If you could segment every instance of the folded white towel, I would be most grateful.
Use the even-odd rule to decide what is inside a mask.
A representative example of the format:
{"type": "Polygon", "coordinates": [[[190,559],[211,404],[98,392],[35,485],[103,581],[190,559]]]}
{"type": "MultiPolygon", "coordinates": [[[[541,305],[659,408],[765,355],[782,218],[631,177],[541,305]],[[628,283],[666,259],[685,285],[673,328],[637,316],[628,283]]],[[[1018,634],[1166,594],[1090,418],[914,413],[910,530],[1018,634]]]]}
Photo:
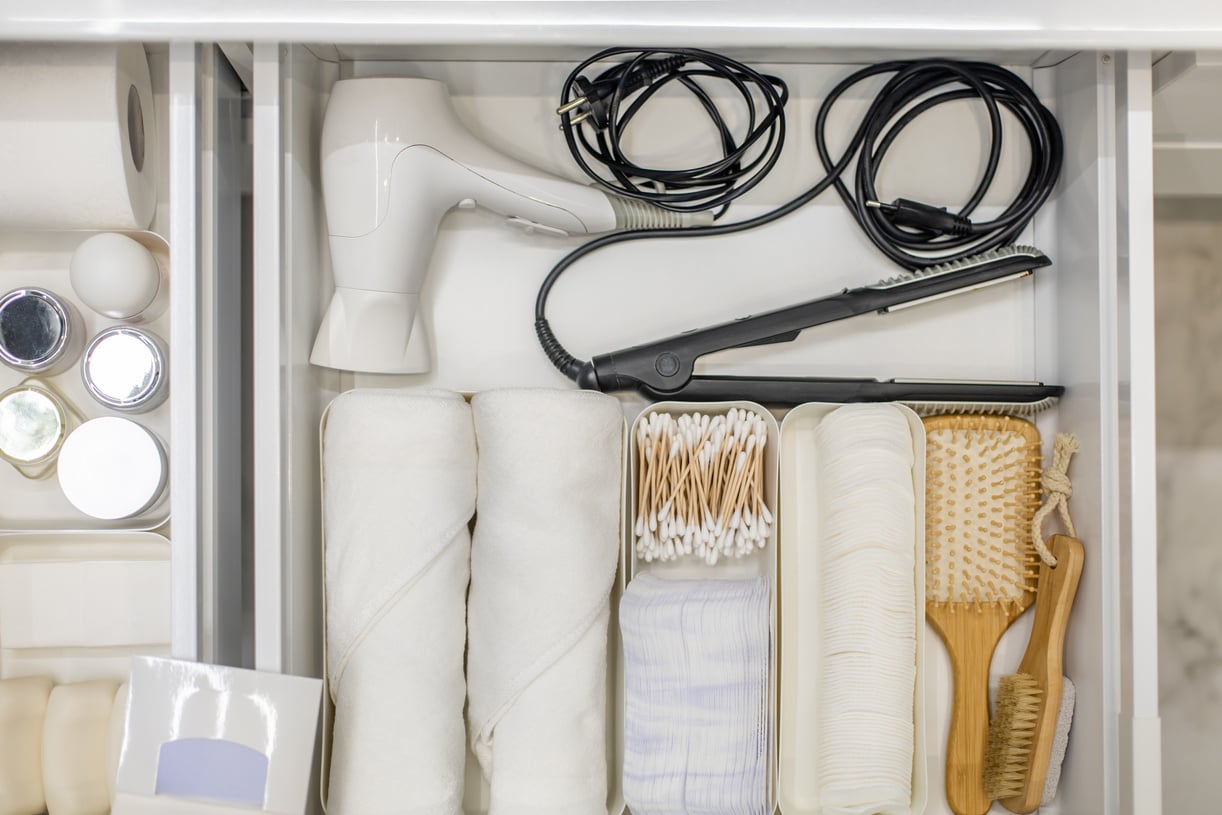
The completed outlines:
{"type": "Polygon", "coordinates": [[[336,708],[332,745],[328,810],[331,815],[461,815],[465,760],[463,655],[470,548],[469,523],[475,508],[476,450],[470,407],[458,394],[372,391],[353,391],[336,398],[330,409],[324,440],[326,562],[327,666],[330,693],[336,708]]]}
{"type": "Polygon", "coordinates": [[[468,663],[469,725],[473,749],[491,786],[490,815],[605,815],[607,787],[606,740],[606,668],[609,595],[618,562],[623,413],[617,399],[582,391],[506,390],[481,393],[472,402],[479,447],[479,502],[472,552],[468,663]]]}

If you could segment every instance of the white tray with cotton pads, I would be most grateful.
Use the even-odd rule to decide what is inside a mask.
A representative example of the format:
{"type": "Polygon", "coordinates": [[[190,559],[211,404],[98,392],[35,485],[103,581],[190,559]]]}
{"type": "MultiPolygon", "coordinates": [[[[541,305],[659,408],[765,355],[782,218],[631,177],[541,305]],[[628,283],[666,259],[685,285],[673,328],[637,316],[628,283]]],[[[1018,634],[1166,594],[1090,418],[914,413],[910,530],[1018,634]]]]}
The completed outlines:
{"type": "MultiPolygon", "coordinates": [[[[824,507],[820,494],[821,463],[817,456],[816,435],[820,424],[843,405],[812,403],[793,408],[786,416],[780,431],[780,499],[779,538],[781,614],[780,671],[780,749],[778,791],[779,811],[785,815],[821,815],[836,811],[820,795],[818,678],[822,668],[820,573],[828,556],[821,535],[824,507]]],[[[907,407],[892,406],[909,425],[912,450],[912,512],[915,675],[912,699],[914,745],[912,752],[911,800],[902,809],[904,815],[919,815],[925,810],[928,788],[924,685],[924,433],[919,417],[907,407]]]]}
{"type": "Polygon", "coordinates": [[[769,758],[770,807],[775,807],[777,796],[778,738],[778,703],[775,678],[778,670],[777,644],[779,621],[778,578],[778,474],[780,429],[774,415],[759,404],[743,401],[705,403],[662,402],[648,406],[636,419],[629,434],[628,525],[625,541],[629,583],[635,576],[646,573],[663,579],[686,580],[715,579],[737,580],[764,577],[771,583],[771,612],[773,646],[769,668],[769,718],[772,731],[772,747],[769,758]],[[638,555],[633,532],[640,509],[638,505],[638,480],[642,470],[638,442],[638,433],[651,414],[661,413],[674,416],[699,413],[703,416],[727,415],[732,408],[756,414],[763,420],[766,441],[763,454],[763,499],[774,521],[771,536],[764,545],[743,557],[728,556],[719,558],[714,566],[694,553],[672,560],[648,560],[638,555]]]}
{"type": "Polygon", "coordinates": [[[0,535],[0,678],[43,675],[61,683],[99,679],[126,680],[132,655],[168,655],[170,644],[170,543],[159,534],[139,532],[61,532],[0,535]]]}
{"type": "MultiPolygon", "coordinates": [[[[170,317],[164,303],[168,294],[169,245],[159,234],[146,231],[103,233],[83,231],[0,231],[0,295],[21,288],[43,288],[75,308],[84,346],[103,329],[130,324],[167,342],[170,335],[170,317]]],[[[49,462],[46,478],[31,479],[6,462],[0,460],[0,493],[6,497],[0,533],[63,530],[116,530],[149,531],[162,528],[169,519],[169,500],[156,502],[131,516],[108,520],[87,515],[66,498],[55,475],[55,461],[49,462]]],[[[125,416],[102,405],[90,395],[82,376],[80,353],[75,355],[70,365],[54,375],[34,374],[68,403],[71,413],[80,415],[74,426],[93,418],[125,416]]],[[[128,417],[159,439],[166,457],[170,459],[170,399],[147,412],[128,417]]],[[[0,364],[0,393],[16,386],[30,375],[0,364]]],[[[168,494],[169,465],[162,461],[166,481],[164,492],[168,494]]]]}

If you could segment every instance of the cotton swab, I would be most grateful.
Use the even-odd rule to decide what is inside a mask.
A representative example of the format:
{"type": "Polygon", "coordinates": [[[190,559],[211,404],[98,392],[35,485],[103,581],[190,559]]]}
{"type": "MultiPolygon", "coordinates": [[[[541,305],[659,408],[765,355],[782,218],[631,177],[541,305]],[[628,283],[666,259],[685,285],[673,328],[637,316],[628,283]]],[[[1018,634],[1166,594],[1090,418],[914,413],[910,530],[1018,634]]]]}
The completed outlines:
{"type": "Polygon", "coordinates": [[[762,416],[747,409],[732,408],[724,415],[653,412],[639,422],[637,434],[637,509],[633,527],[636,555],[648,562],[696,556],[713,565],[724,557],[743,558],[765,547],[772,533],[773,519],[763,495],[764,450],[767,442],[767,426],[762,416]]]}

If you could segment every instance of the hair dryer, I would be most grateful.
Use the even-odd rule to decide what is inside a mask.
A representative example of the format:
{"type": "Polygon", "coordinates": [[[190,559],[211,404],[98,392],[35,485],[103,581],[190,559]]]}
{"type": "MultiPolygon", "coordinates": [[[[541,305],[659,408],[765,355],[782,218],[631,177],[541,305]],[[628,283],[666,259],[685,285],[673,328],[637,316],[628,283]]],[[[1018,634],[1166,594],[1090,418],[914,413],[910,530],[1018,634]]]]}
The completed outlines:
{"type": "Polygon", "coordinates": [[[322,182],[336,290],[323,320],[310,358],[313,364],[336,369],[376,373],[421,373],[431,369],[431,346],[420,312],[420,297],[440,221],[450,209],[481,206],[509,217],[510,223],[537,232],[566,235],[643,228],[685,227],[711,223],[711,213],[674,213],[640,201],[607,194],[600,189],[553,176],[495,151],[468,132],[454,112],[446,86],[437,81],[415,78],[357,78],[335,83],[324,119],[321,146],[322,182]]]}

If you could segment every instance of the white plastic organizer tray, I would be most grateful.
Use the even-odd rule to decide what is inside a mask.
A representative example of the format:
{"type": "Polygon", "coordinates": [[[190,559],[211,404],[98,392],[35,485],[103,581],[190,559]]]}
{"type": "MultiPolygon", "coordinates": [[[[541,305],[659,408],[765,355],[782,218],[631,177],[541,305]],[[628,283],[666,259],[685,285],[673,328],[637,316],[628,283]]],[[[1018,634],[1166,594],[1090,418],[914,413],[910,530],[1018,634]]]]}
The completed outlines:
{"type": "Polygon", "coordinates": [[[59,683],[101,679],[126,680],[132,655],[169,656],[170,646],[170,544],[162,535],[144,532],[80,532],[0,534],[0,678],[44,675],[59,683]]]}
{"type": "MultiPolygon", "coordinates": [[[[165,497],[145,513],[132,518],[108,522],[89,517],[72,506],[61,492],[53,465],[45,478],[30,480],[6,462],[0,460],[0,495],[6,496],[0,514],[0,532],[81,529],[124,529],[148,531],[161,527],[169,518],[169,501],[165,497]]],[[[87,341],[106,327],[125,324],[93,312],[76,297],[69,279],[69,261],[77,246],[96,232],[50,232],[0,233],[0,294],[19,288],[34,286],[48,290],[72,303],[80,313],[87,341]]],[[[60,393],[83,420],[106,416],[122,415],[100,405],[86,391],[79,363],[53,377],[36,376],[60,393]]],[[[170,425],[170,400],[149,412],[126,416],[157,435],[171,456],[168,444],[170,425]]],[[[162,237],[152,232],[124,232],[150,250],[162,269],[164,286],[168,278],[169,247],[162,237]]],[[[28,376],[0,364],[0,392],[20,384],[28,376]]],[[[169,342],[168,310],[151,322],[139,325],[169,342]]],[[[168,476],[163,496],[169,494],[168,476]]]]}
{"type": "Polygon", "coordinates": [[[772,731],[772,747],[770,757],[770,807],[775,808],[777,799],[778,733],[778,706],[776,680],[778,674],[777,643],[779,626],[777,541],[780,524],[777,508],[779,449],[780,433],[776,419],[768,410],[757,404],[744,401],[706,403],[662,402],[650,406],[638,416],[629,435],[630,470],[627,520],[625,533],[626,561],[629,566],[629,581],[638,574],[649,573],[661,578],[678,579],[746,579],[765,576],[771,583],[772,656],[769,671],[771,677],[769,706],[772,731]],[[765,500],[777,523],[766,547],[740,559],[726,558],[711,566],[695,556],[667,562],[658,561],[648,562],[636,557],[632,527],[637,511],[636,502],[638,493],[635,487],[640,465],[634,441],[639,423],[648,420],[650,413],[667,413],[677,416],[684,413],[723,414],[736,407],[760,414],[765,420],[768,438],[764,456],[765,500]]]}
{"type": "MultiPolygon", "coordinates": [[[[781,513],[780,520],[781,606],[784,623],[781,633],[779,805],[783,815],[823,815],[819,794],[816,743],[817,727],[816,690],[817,664],[816,633],[819,629],[818,574],[820,563],[818,475],[819,463],[815,457],[814,432],[821,420],[841,405],[812,403],[797,407],[787,414],[781,428],[781,513]]],[[[916,650],[917,670],[914,694],[915,738],[910,815],[919,815],[925,810],[928,794],[928,735],[925,724],[924,635],[925,609],[924,540],[925,435],[923,424],[914,412],[903,407],[912,429],[914,464],[916,570],[913,577],[916,591],[917,645],[916,650]]]]}

